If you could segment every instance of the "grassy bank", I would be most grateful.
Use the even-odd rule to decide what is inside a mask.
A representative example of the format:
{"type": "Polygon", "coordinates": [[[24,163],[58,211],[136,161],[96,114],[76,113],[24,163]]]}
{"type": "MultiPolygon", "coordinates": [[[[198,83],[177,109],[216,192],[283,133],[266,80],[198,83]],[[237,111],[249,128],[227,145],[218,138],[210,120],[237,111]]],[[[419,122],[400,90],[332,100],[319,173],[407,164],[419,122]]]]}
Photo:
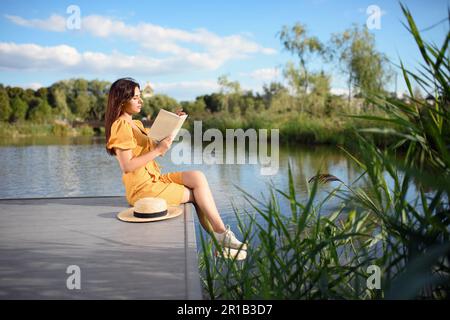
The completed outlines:
{"type": "MultiPolygon", "coordinates": [[[[318,144],[352,146],[356,138],[355,132],[359,129],[364,129],[372,127],[373,123],[367,120],[358,120],[344,115],[332,117],[318,117],[309,115],[305,113],[291,113],[275,114],[262,112],[254,115],[253,117],[242,117],[238,115],[231,115],[227,113],[206,114],[202,119],[202,127],[203,131],[210,129],[218,129],[224,134],[227,129],[241,129],[245,130],[250,129],[279,129],[280,141],[284,143],[297,143],[311,145],[318,144]]],[[[383,137],[367,132],[364,136],[379,146],[387,146],[395,140],[388,137],[383,137]]],[[[186,126],[188,130],[193,131],[194,120],[188,118],[189,120],[186,126]]],[[[396,125],[387,125],[386,128],[392,128],[396,125]]],[[[201,119],[195,119],[196,122],[201,119]]]]}
{"type": "MultiPolygon", "coordinates": [[[[245,130],[250,129],[279,129],[280,137],[280,141],[286,143],[317,144],[337,145],[352,146],[356,138],[355,132],[359,129],[364,129],[372,127],[373,123],[367,120],[355,120],[354,118],[344,115],[332,117],[320,117],[308,115],[307,113],[298,113],[294,112],[290,113],[276,114],[261,112],[250,118],[237,115],[234,116],[227,113],[216,115],[206,115],[203,119],[202,124],[203,130],[214,128],[218,129],[224,134],[226,129],[236,129],[241,128],[245,130]]],[[[387,146],[395,140],[388,137],[379,138],[381,136],[366,132],[365,136],[379,146],[387,146]]],[[[189,120],[188,127],[189,131],[193,129],[193,120],[189,120]]],[[[392,128],[396,125],[388,124],[385,128],[392,128]]],[[[370,116],[380,115],[371,113],[370,116]]]]}
{"type": "Polygon", "coordinates": [[[8,138],[31,137],[31,136],[35,137],[58,136],[62,137],[73,136],[91,136],[95,135],[95,131],[91,127],[86,125],[75,128],[65,124],[59,123],[41,123],[23,122],[11,124],[6,122],[0,122],[0,138],[8,138]]]}
{"type": "MultiPolygon", "coordinates": [[[[233,116],[227,113],[220,114],[206,115],[202,119],[202,127],[204,131],[211,128],[219,129],[224,135],[226,129],[280,129],[280,142],[286,143],[341,145],[349,146],[355,141],[354,128],[365,128],[371,125],[368,121],[360,121],[344,116],[331,118],[327,117],[321,118],[311,116],[305,113],[299,114],[297,113],[277,115],[261,113],[251,118],[246,118],[238,116],[233,116]]],[[[10,138],[36,136],[91,136],[96,134],[92,128],[87,125],[74,128],[62,123],[53,123],[41,124],[26,122],[11,124],[4,122],[0,122],[0,138],[10,138]]],[[[371,139],[373,139],[377,145],[385,145],[390,141],[385,139],[377,139],[378,135],[371,135],[371,139]]],[[[193,130],[193,120],[188,118],[189,120],[185,126],[189,130],[193,130]]]]}

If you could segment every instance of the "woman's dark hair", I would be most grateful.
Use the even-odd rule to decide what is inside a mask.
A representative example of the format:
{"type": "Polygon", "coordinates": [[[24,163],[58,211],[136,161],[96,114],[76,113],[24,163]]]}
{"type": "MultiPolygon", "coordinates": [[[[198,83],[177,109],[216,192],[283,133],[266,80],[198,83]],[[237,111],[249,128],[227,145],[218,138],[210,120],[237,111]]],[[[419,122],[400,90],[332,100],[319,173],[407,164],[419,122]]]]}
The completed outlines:
{"type": "MultiPolygon", "coordinates": [[[[111,86],[109,91],[108,98],[107,107],[105,115],[105,128],[106,144],[108,143],[111,133],[111,127],[114,121],[116,121],[123,112],[123,109],[126,103],[132,99],[135,93],[135,89],[136,87],[140,88],[139,84],[132,78],[122,78],[115,81],[111,86]]],[[[107,153],[111,155],[115,155],[114,148],[110,149],[106,148],[107,153]]]]}

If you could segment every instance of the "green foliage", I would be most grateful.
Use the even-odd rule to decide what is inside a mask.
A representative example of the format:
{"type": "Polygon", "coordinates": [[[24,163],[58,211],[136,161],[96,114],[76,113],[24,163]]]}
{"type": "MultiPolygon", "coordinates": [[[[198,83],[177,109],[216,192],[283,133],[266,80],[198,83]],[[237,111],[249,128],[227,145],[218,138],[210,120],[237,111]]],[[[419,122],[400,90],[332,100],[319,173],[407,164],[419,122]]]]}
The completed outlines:
{"type": "Polygon", "coordinates": [[[206,104],[204,100],[204,99],[197,97],[195,101],[193,102],[189,101],[181,102],[181,106],[186,113],[191,114],[198,115],[202,115],[206,110],[206,104]]]}
{"type": "Polygon", "coordinates": [[[376,93],[382,91],[389,79],[391,73],[388,67],[388,60],[386,56],[376,50],[375,39],[366,27],[361,28],[355,24],[350,28],[341,33],[337,33],[333,34],[326,51],[329,60],[338,62],[342,72],[348,76],[349,98],[352,97],[351,88],[366,95],[376,93]]]}
{"type": "Polygon", "coordinates": [[[326,110],[329,105],[327,105],[330,94],[330,77],[323,72],[315,73],[310,75],[311,88],[311,92],[308,96],[308,108],[311,114],[318,116],[326,114],[326,110]]]}
{"type": "Polygon", "coordinates": [[[49,122],[52,118],[52,112],[51,108],[46,100],[39,100],[38,105],[30,110],[29,113],[29,119],[34,122],[39,123],[49,122]]]}
{"type": "MultiPolygon", "coordinates": [[[[95,132],[93,128],[87,125],[84,125],[78,128],[79,135],[86,136],[91,136],[95,135],[95,132]]],[[[99,132],[102,134],[104,134],[104,130],[103,132],[99,132]]]]}
{"type": "Polygon", "coordinates": [[[225,97],[224,94],[220,93],[214,93],[210,95],[206,95],[199,97],[203,99],[206,105],[206,108],[211,112],[219,112],[225,110],[224,101],[225,97]]]}
{"type": "Polygon", "coordinates": [[[227,75],[220,75],[218,79],[218,85],[219,83],[221,93],[241,94],[240,93],[242,92],[240,84],[238,81],[231,81],[229,80],[227,75]]]}
{"type": "Polygon", "coordinates": [[[156,94],[149,98],[144,100],[144,104],[141,113],[144,116],[149,116],[155,118],[160,109],[163,109],[174,112],[182,106],[174,99],[166,95],[160,94],[156,94]]]}
{"type": "Polygon", "coordinates": [[[26,120],[25,119],[27,112],[28,106],[18,95],[12,99],[11,103],[11,107],[12,111],[11,116],[9,120],[13,122],[26,120]]]}
{"type": "Polygon", "coordinates": [[[90,97],[84,92],[79,92],[73,102],[72,108],[72,112],[77,115],[78,115],[82,118],[84,118],[87,114],[89,110],[90,104],[90,97]]]}
{"type": "Polygon", "coordinates": [[[282,30],[278,34],[281,42],[286,50],[299,57],[301,69],[299,73],[300,77],[296,80],[304,85],[304,92],[308,92],[309,78],[307,64],[311,56],[315,54],[322,54],[324,49],[323,45],[317,37],[309,36],[306,26],[300,23],[296,23],[293,27],[283,26],[282,30]]]}
{"type": "Polygon", "coordinates": [[[71,111],[67,103],[67,98],[66,93],[63,88],[58,88],[57,86],[53,85],[50,89],[51,95],[50,93],[51,100],[50,98],[50,103],[53,108],[55,116],[60,117],[63,119],[67,119],[71,118],[71,111]]]}
{"type": "MultiPolygon", "coordinates": [[[[200,238],[203,250],[200,259],[200,268],[205,289],[210,299],[348,299],[368,298],[373,295],[366,287],[366,269],[372,262],[370,255],[360,253],[372,251],[374,225],[368,216],[352,210],[345,219],[341,208],[330,216],[321,216],[322,204],[315,205],[318,186],[316,182],[308,192],[308,200],[304,203],[298,203],[291,170],[289,166],[289,180],[288,193],[271,186],[271,197],[264,202],[258,200],[242,189],[243,196],[251,203],[253,214],[247,211],[243,213],[235,209],[237,219],[245,242],[251,242],[247,252],[247,259],[241,262],[223,258],[216,250],[219,246],[216,241],[200,238]],[[279,195],[290,204],[290,213],[281,211],[279,195]],[[243,223],[242,213],[248,220],[243,223]],[[256,219],[257,214],[261,219],[256,219]]],[[[334,189],[325,201],[333,197],[338,190],[334,189]]]]}
{"type": "Polygon", "coordinates": [[[254,212],[244,212],[247,223],[242,223],[242,213],[235,210],[240,229],[245,241],[250,243],[246,260],[239,262],[216,255],[217,241],[207,241],[201,237],[203,251],[200,260],[200,267],[205,290],[211,299],[448,299],[450,290],[450,109],[449,101],[450,63],[448,54],[450,32],[440,47],[428,43],[422,38],[408,9],[402,5],[408,25],[423,58],[422,69],[418,75],[401,67],[410,95],[410,103],[381,94],[370,94],[370,102],[384,111],[383,116],[354,116],[362,121],[375,123],[374,128],[358,130],[354,137],[358,144],[355,154],[347,153],[364,173],[353,183],[345,184],[339,178],[323,173],[314,176],[305,201],[300,201],[294,186],[292,173],[289,165],[287,192],[271,186],[271,198],[265,201],[258,200],[242,189],[254,212]],[[367,268],[370,264],[381,268],[381,290],[369,289],[366,285],[369,276],[367,268]],[[431,105],[414,96],[411,78],[437,98],[431,105]],[[325,199],[317,202],[316,195],[320,182],[325,183],[331,181],[340,181],[341,185],[331,191],[325,199]],[[361,133],[369,133],[391,139],[391,144],[381,151],[371,139],[361,133]],[[322,210],[335,195],[342,199],[341,206],[330,214],[324,215],[322,210]],[[290,206],[290,212],[280,210],[280,195],[290,206]],[[356,183],[360,180],[365,182],[364,188],[356,183]],[[398,157],[400,148],[405,151],[398,157]]]}
{"type": "Polygon", "coordinates": [[[66,125],[57,123],[52,126],[52,135],[61,137],[64,136],[68,136],[70,132],[70,127],[69,127],[66,125]]]}
{"type": "Polygon", "coordinates": [[[6,91],[3,86],[0,85],[0,121],[5,121],[9,120],[12,110],[10,104],[8,95],[6,91]]]}
{"type": "Polygon", "coordinates": [[[383,152],[360,139],[363,158],[359,161],[373,186],[371,199],[362,192],[355,197],[362,206],[371,207],[389,233],[383,244],[385,250],[395,253],[392,257],[384,257],[383,263],[393,269],[386,284],[389,298],[411,298],[418,297],[448,299],[450,290],[450,269],[449,265],[450,249],[450,148],[450,118],[449,101],[450,91],[449,84],[450,66],[448,52],[450,37],[449,32],[441,47],[427,43],[420,34],[409,10],[402,5],[402,9],[407,20],[407,26],[417,45],[423,60],[420,75],[405,69],[401,63],[401,69],[408,87],[411,103],[407,104],[380,95],[373,97],[373,103],[388,111],[386,118],[371,117],[376,124],[393,123],[401,130],[393,129],[387,132],[379,127],[367,130],[383,135],[387,133],[396,138],[395,144],[383,152]],[[428,104],[414,96],[411,79],[413,79],[436,98],[433,104],[428,104]],[[414,202],[409,202],[406,196],[415,181],[417,197],[414,202]],[[385,178],[380,172],[386,172],[395,183],[393,190],[388,190],[385,178]],[[406,150],[405,156],[399,159],[395,155],[399,146],[406,150]],[[374,205],[368,205],[369,198],[374,205]]]}
{"type": "Polygon", "coordinates": [[[40,124],[29,122],[20,121],[16,123],[12,124],[5,122],[0,122],[0,137],[13,137],[36,136],[48,136],[52,135],[52,124],[40,124]]]}

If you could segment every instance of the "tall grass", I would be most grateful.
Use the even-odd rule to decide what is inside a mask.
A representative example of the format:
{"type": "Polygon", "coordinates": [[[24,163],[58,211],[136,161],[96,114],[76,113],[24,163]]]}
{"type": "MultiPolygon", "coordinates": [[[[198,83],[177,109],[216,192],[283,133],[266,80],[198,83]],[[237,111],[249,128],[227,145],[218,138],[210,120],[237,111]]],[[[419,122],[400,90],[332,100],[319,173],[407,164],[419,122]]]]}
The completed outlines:
{"type": "MultiPolygon", "coordinates": [[[[369,299],[378,298],[401,299],[421,298],[428,299],[448,299],[450,295],[450,208],[449,203],[450,181],[450,148],[449,33],[441,47],[426,43],[422,38],[409,10],[402,5],[408,28],[414,38],[423,59],[422,69],[416,74],[400,66],[411,97],[410,102],[406,103],[379,95],[370,97],[373,104],[385,111],[386,117],[366,116],[354,116],[373,123],[373,128],[361,129],[354,133],[358,144],[356,155],[346,152],[363,171],[363,175],[370,185],[368,190],[357,187],[356,183],[342,184],[320,202],[315,198],[321,181],[340,179],[327,175],[316,175],[312,180],[306,203],[299,203],[290,167],[288,193],[272,186],[270,199],[261,201],[242,191],[255,213],[243,212],[249,223],[239,222],[239,227],[250,245],[246,261],[235,261],[214,255],[214,247],[218,245],[201,237],[203,250],[200,263],[205,289],[210,299],[369,299]],[[411,86],[412,78],[436,98],[431,106],[415,98],[411,86]],[[329,215],[323,215],[327,202],[336,195],[342,199],[342,208],[329,215]],[[380,270],[380,290],[369,286],[369,266],[377,266],[380,270]],[[368,133],[391,138],[392,144],[382,150],[370,139],[363,135],[368,133]],[[290,203],[290,212],[282,212],[280,205],[282,198],[290,203]],[[400,148],[407,151],[400,157],[396,156],[400,148]]],[[[239,220],[242,213],[236,210],[236,216],[239,220]]]]}
{"type": "MultiPolygon", "coordinates": [[[[219,113],[212,115],[205,115],[202,119],[202,127],[204,131],[210,128],[218,129],[223,133],[228,129],[279,129],[281,142],[285,142],[307,144],[322,144],[352,146],[356,138],[355,133],[355,129],[367,127],[369,121],[365,121],[361,120],[357,121],[342,114],[337,115],[320,117],[294,111],[279,113],[274,113],[271,111],[259,111],[257,114],[244,117],[240,115],[235,115],[227,113],[219,113]]],[[[382,139],[371,133],[366,133],[367,136],[378,145],[383,146],[387,144],[386,138],[382,139]]],[[[192,120],[188,123],[188,130],[193,130],[193,125],[192,120]]],[[[373,115],[374,111],[369,114],[373,115]]]]}
{"type": "Polygon", "coordinates": [[[204,286],[210,298],[215,299],[297,299],[351,298],[370,297],[374,294],[365,289],[365,271],[373,259],[369,254],[373,249],[374,239],[372,235],[374,227],[369,218],[360,212],[352,211],[343,218],[342,209],[329,216],[321,216],[322,205],[335,195],[336,189],[320,204],[313,204],[317,194],[318,182],[314,184],[308,194],[309,200],[304,204],[297,201],[292,174],[289,166],[289,193],[274,189],[266,205],[242,190],[255,211],[262,220],[248,213],[249,222],[239,224],[246,241],[256,245],[251,245],[248,250],[247,259],[241,262],[215,256],[213,252],[215,244],[202,238],[203,254],[200,265],[204,275],[204,286]],[[281,214],[278,195],[289,201],[291,213],[287,215],[281,214]],[[367,252],[362,256],[361,252],[367,252]]]}
{"type": "Polygon", "coordinates": [[[42,123],[24,122],[20,122],[12,124],[5,122],[0,121],[0,138],[12,138],[29,137],[33,137],[42,136],[40,137],[55,136],[63,137],[72,136],[91,136],[95,135],[93,128],[87,125],[80,126],[75,128],[67,125],[54,122],[55,123],[42,123]]]}

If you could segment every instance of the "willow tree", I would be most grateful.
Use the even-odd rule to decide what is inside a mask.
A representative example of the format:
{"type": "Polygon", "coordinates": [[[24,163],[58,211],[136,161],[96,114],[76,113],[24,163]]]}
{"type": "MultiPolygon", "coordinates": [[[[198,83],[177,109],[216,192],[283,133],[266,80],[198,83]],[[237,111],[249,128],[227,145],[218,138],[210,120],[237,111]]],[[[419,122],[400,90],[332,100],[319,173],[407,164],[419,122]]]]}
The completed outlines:
{"type": "Polygon", "coordinates": [[[377,51],[375,41],[374,35],[370,33],[366,27],[361,28],[355,24],[350,28],[341,33],[336,33],[332,35],[330,42],[327,48],[327,55],[330,61],[336,61],[340,67],[340,71],[347,75],[347,82],[349,93],[349,104],[352,96],[352,89],[358,93],[365,95],[382,91],[390,79],[392,74],[389,67],[387,57],[383,54],[377,51]]]}
{"type": "Polygon", "coordinates": [[[317,37],[309,36],[306,26],[300,23],[297,23],[291,27],[287,26],[283,26],[282,30],[278,34],[280,40],[286,50],[295,55],[298,56],[301,68],[300,73],[303,78],[299,81],[303,84],[305,93],[308,91],[308,79],[309,71],[307,65],[313,54],[317,53],[322,54],[324,47],[317,37]]]}
{"type": "Polygon", "coordinates": [[[240,83],[237,81],[233,81],[229,80],[227,75],[222,75],[218,77],[217,83],[220,87],[220,92],[223,96],[224,100],[223,102],[225,108],[228,112],[233,113],[239,109],[241,100],[240,98],[243,92],[240,83]]]}

